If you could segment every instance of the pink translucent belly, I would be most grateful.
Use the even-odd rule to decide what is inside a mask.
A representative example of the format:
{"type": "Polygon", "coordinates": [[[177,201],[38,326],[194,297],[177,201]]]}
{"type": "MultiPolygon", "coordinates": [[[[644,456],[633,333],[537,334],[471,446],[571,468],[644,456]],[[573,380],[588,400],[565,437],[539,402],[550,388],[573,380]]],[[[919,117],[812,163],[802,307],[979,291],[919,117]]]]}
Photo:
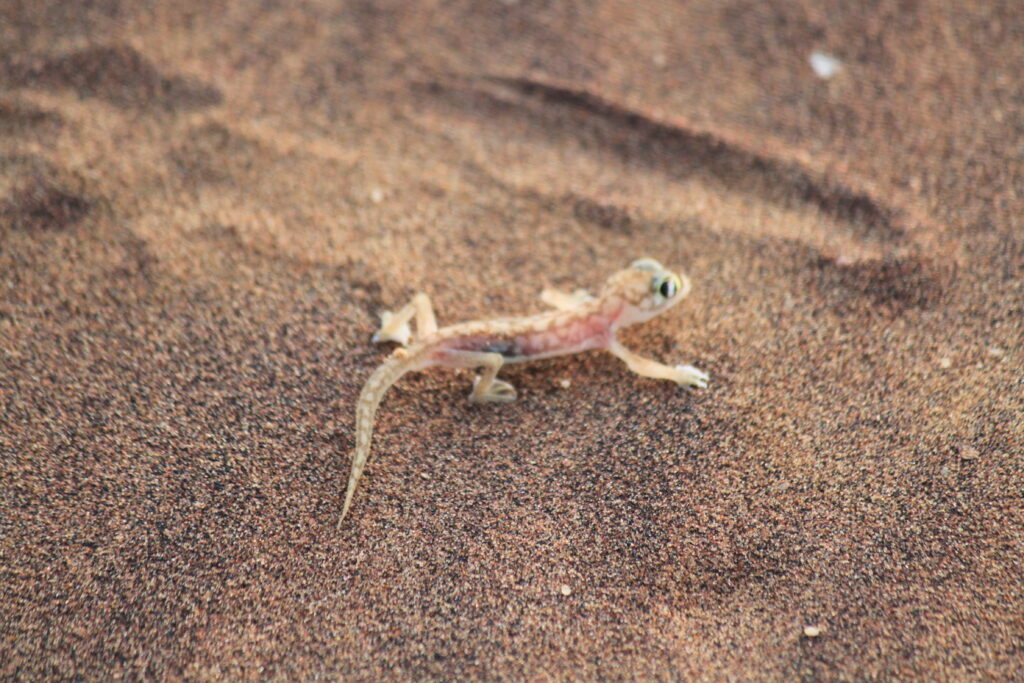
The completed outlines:
{"type": "Polygon", "coordinates": [[[610,340],[609,317],[598,315],[572,320],[563,325],[540,331],[529,331],[517,336],[516,341],[522,352],[522,356],[532,357],[565,353],[606,346],[610,340]]]}
{"type": "Polygon", "coordinates": [[[440,342],[436,351],[437,359],[441,360],[447,352],[456,351],[495,353],[502,355],[506,362],[517,362],[597,348],[606,347],[612,339],[611,326],[616,317],[616,311],[595,313],[583,316],[564,315],[544,321],[525,319],[521,321],[496,321],[493,330],[469,332],[451,337],[440,342]]]}

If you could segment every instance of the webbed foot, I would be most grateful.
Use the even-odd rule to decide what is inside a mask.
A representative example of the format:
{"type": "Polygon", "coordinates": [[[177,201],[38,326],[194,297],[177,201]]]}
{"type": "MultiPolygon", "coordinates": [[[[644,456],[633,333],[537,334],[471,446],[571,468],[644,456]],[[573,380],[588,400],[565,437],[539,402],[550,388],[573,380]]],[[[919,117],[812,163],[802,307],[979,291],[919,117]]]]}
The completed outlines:
{"type": "Polygon", "coordinates": [[[691,365],[677,365],[674,369],[677,374],[675,381],[679,384],[685,386],[690,386],[698,388],[707,388],[710,379],[709,375],[691,365]]]}
{"type": "Polygon", "coordinates": [[[473,385],[474,389],[469,398],[471,402],[478,403],[497,402],[501,403],[514,401],[517,397],[517,393],[514,387],[509,383],[499,379],[492,380],[489,386],[482,392],[476,390],[481,379],[478,375],[474,381],[473,385]]]}
{"type": "Polygon", "coordinates": [[[395,319],[395,314],[389,311],[380,311],[381,324],[379,330],[372,336],[372,341],[376,343],[391,342],[396,342],[403,346],[408,345],[412,334],[408,321],[400,321],[395,319]]]}

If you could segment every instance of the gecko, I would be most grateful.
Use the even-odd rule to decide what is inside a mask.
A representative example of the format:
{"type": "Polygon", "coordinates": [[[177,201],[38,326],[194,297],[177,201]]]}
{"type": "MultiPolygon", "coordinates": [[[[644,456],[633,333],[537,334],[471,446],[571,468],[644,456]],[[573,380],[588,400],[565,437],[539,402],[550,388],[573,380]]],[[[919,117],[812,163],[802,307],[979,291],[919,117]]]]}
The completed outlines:
{"type": "Polygon", "coordinates": [[[405,374],[435,366],[483,370],[474,380],[469,399],[473,403],[506,402],[516,400],[516,388],[496,376],[502,366],[602,348],[624,361],[629,369],[640,376],[673,381],[684,386],[706,388],[710,376],[690,365],[668,366],[635,354],[615,339],[620,328],[646,321],[672,307],[689,294],[692,285],[687,275],[669,270],[652,258],[641,258],[610,277],[597,297],[590,296],[584,289],[569,293],[545,288],[540,299],[555,310],[525,317],[461,323],[439,329],[429,297],[421,292],[397,312],[380,312],[381,326],[372,338],[372,342],[397,342],[401,346],[370,375],[361,392],[356,407],[356,443],[339,527],[347,514],[370,453],[375,415],[386,391],[405,374]],[[415,341],[409,324],[415,318],[415,341]]]}

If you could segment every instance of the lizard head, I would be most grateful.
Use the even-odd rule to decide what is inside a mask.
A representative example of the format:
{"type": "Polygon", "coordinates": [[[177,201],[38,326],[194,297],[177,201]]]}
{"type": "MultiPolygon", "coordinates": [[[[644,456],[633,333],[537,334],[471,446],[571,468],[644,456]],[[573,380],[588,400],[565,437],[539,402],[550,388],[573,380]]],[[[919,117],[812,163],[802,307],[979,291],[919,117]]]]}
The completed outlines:
{"type": "Polygon", "coordinates": [[[681,301],[691,290],[691,282],[684,274],[672,272],[652,258],[644,258],[633,262],[629,267],[612,275],[608,280],[602,293],[602,298],[617,298],[624,303],[624,309],[617,326],[624,326],[646,321],[681,301]]]}

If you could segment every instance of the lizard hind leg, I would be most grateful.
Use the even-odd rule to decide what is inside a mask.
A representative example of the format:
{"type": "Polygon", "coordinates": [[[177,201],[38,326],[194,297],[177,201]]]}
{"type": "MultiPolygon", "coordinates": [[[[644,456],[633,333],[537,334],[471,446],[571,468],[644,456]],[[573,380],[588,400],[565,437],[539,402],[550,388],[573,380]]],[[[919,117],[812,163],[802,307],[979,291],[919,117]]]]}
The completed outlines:
{"type": "Polygon", "coordinates": [[[495,377],[505,361],[501,354],[494,352],[483,352],[452,350],[446,352],[440,360],[441,364],[451,367],[474,368],[482,368],[483,372],[475,379],[472,391],[469,396],[470,401],[476,403],[498,402],[502,403],[516,400],[517,396],[515,388],[509,383],[495,377]]]}
{"type": "Polygon", "coordinates": [[[415,318],[417,327],[417,337],[421,338],[434,333],[437,329],[436,320],[429,297],[423,293],[417,293],[409,303],[397,312],[385,311],[380,312],[381,324],[379,329],[373,336],[372,341],[378,343],[392,341],[407,347],[412,336],[412,332],[409,323],[411,319],[415,318]]]}

